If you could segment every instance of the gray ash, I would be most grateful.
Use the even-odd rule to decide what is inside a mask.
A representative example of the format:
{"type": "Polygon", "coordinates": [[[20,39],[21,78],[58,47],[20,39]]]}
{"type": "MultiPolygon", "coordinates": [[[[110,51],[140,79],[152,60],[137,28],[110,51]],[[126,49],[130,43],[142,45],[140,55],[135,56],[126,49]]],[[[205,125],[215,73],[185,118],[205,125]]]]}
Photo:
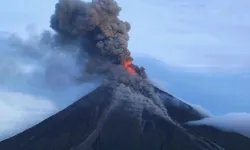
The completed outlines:
{"type": "MultiPolygon", "coordinates": [[[[132,62],[133,59],[128,48],[129,35],[128,33],[131,28],[130,24],[128,22],[120,20],[118,17],[121,10],[117,3],[113,0],[92,0],[92,2],[86,2],[79,0],[59,0],[55,7],[55,11],[51,18],[51,28],[55,30],[61,38],[61,42],[69,41],[73,40],[80,39],[82,47],[82,50],[88,54],[89,65],[88,66],[89,70],[98,72],[99,70],[95,69],[106,63],[114,65],[123,65],[127,62],[132,62]]],[[[136,65],[132,63],[128,66],[134,70],[135,70],[136,74],[144,78],[148,77],[147,76],[144,70],[144,68],[136,66],[136,65]]]]}

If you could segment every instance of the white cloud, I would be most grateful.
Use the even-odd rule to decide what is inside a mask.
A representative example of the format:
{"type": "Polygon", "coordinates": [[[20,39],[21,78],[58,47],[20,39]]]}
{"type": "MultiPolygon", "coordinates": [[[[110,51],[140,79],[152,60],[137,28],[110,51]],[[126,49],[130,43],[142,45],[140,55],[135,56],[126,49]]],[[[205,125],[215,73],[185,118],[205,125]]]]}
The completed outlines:
{"type": "Polygon", "coordinates": [[[41,121],[58,110],[57,106],[50,100],[40,97],[33,95],[26,94],[17,92],[13,92],[4,90],[1,90],[0,93],[0,140],[1,140],[8,137],[13,135],[41,121]]]}
{"type": "Polygon", "coordinates": [[[188,122],[188,124],[195,125],[203,125],[201,124],[209,125],[213,126],[225,131],[229,131],[236,132],[240,134],[244,135],[250,138],[250,114],[248,113],[232,113],[222,116],[217,116],[200,120],[188,122]]]}
{"type": "Polygon", "coordinates": [[[198,111],[200,113],[204,115],[205,116],[211,116],[209,117],[213,116],[213,114],[202,106],[197,104],[192,104],[188,102],[185,102],[188,104],[198,111]]]}

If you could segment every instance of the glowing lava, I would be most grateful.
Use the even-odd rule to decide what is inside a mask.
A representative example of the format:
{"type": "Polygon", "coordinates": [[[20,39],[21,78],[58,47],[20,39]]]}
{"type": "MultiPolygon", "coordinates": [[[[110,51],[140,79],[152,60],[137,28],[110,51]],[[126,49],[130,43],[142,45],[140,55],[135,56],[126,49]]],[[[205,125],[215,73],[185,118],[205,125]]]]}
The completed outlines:
{"type": "Polygon", "coordinates": [[[124,62],[124,66],[128,72],[132,74],[136,74],[136,73],[135,69],[130,65],[132,65],[132,61],[126,61],[128,62],[124,62]]]}

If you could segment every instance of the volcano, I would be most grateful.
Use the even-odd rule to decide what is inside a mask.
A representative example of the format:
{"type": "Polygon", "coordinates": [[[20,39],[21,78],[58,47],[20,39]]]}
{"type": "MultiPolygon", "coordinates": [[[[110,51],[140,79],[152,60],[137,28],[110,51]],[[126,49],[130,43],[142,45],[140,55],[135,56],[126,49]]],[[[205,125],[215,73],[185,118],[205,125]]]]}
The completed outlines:
{"type": "MultiPolygon", "coordinates": [[[[169,118],[165,118],[149,110],[145,109],[140,112],[140,118],[135,106],[137,102],[134,103],[130,100],[116,102],[114,98],[116,93],[114,88],[109,86],[101,86],[89,94],[79,100],[64,110],[51,117],[39,124],[16,136],[2,142],[0,145],[0,150],[82,150],[151,150],[184,149],[197,150],[209,148],[210,149],[222,149],[212,142],[207,140],[205,141],[200,138],[193,135],[173,121],[169,118]]],[[[181,117],[176,119],[180,121],[184,121],[181,117]]],[[[190,116],[201,117],[199,116],[192,115],[190,116]]]]}
{"type": "Polygon", "coordinates": [[[41,42],[45,42],[59,50],[68,44],[74,44],[79,45],[80,52],[78,62],[82,64],[87,61],[87,65],[82,73],[81,81],[87,80],[84,75],[92,76],[97,75],[104,77],[102,84],[96,89],[68,107],[31,128],[23,132],[0,143],[0,150],[226,150],[250,150],[249,139],[236,133],[223,132],[207,126],[190,126],[185,122],[198,120],[208,117],[191,106],[153,85],[147,75],[144,68],[138,66],[133,63],[133,59],[128,49],[129,31],[131,27],[129,23],[118,18],[121,9],[114,0],[93,0],[90,2],[86,2],[79,0],[59,0],[55,7],[55,11],[51,18],[51,27],[56,33],[55,35],[45,34],[41,42]]]}
{"type": "MultiPolygon", "coordinates": [[[[140,112],[138,102],[128,99],[118,101],[115,97],[117,91],[112,86],[102,85],[87,95],[77,101],[68,107],[33,127],[9,139],[5,140],[0,143],[0,150],[118,150],[206,150],[245,150],[249,149],[249,139],[236,133],[227,133],[208,127],[199,127],[199,129],[182,125],[185,121],[196,120],[206,117],[191,106],[185,103],[180,101],[168,93],[161,90],[155,87],[155,92],[160,95],[165,107],[168,110],[169,118],[159,115],[158,111],[153,111],[144,107],[140,112]],[[175,105],[178,100],[180,105],[175,105]],[[221,140],[218,136],[225,138],[221,140]]],[[[156,107],[156,109],[161,109],[161,107],[156,107]]]]}

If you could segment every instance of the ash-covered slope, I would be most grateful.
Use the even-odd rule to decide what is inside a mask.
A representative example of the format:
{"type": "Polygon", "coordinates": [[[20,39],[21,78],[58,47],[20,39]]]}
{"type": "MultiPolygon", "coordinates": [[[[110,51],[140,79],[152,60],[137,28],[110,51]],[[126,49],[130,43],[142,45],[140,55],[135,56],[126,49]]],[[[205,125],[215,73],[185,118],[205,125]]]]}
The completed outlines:
{"type": "Polygon", "coordinates": [[[179,123],[186,123],[184,122],[199,120],[204,118],[209,117],[203,113],[182,101],[178,99],[172,95],[160,89],[161,88],[154,87],[154,89],[157,95],[159,95],[159,96],[167,110],[170,117],[175,121],[179,123]]]}
{"type": "MultiPolygon", "coordinates": [[[[0,143],[0,150],[118,150],[185,150],[216,150],[223,149],[209,140],[193,135],[169,118],[160,114],[161,107],[153,107],[160,110],[152,111],[151,107],[144,107],[140,109],[141,104],[137,103],[132,100],[125,99],[117,101],[116,96],[117,92],[115,88],[108,86],[101,86],[86,96],[76,102],[64,110],[51,117],[39,124],[18,135],[4,141],[0,143]]],[[[143,105],[152,105],[149,98],[149,101],[145,100],[143,105]]]]}

